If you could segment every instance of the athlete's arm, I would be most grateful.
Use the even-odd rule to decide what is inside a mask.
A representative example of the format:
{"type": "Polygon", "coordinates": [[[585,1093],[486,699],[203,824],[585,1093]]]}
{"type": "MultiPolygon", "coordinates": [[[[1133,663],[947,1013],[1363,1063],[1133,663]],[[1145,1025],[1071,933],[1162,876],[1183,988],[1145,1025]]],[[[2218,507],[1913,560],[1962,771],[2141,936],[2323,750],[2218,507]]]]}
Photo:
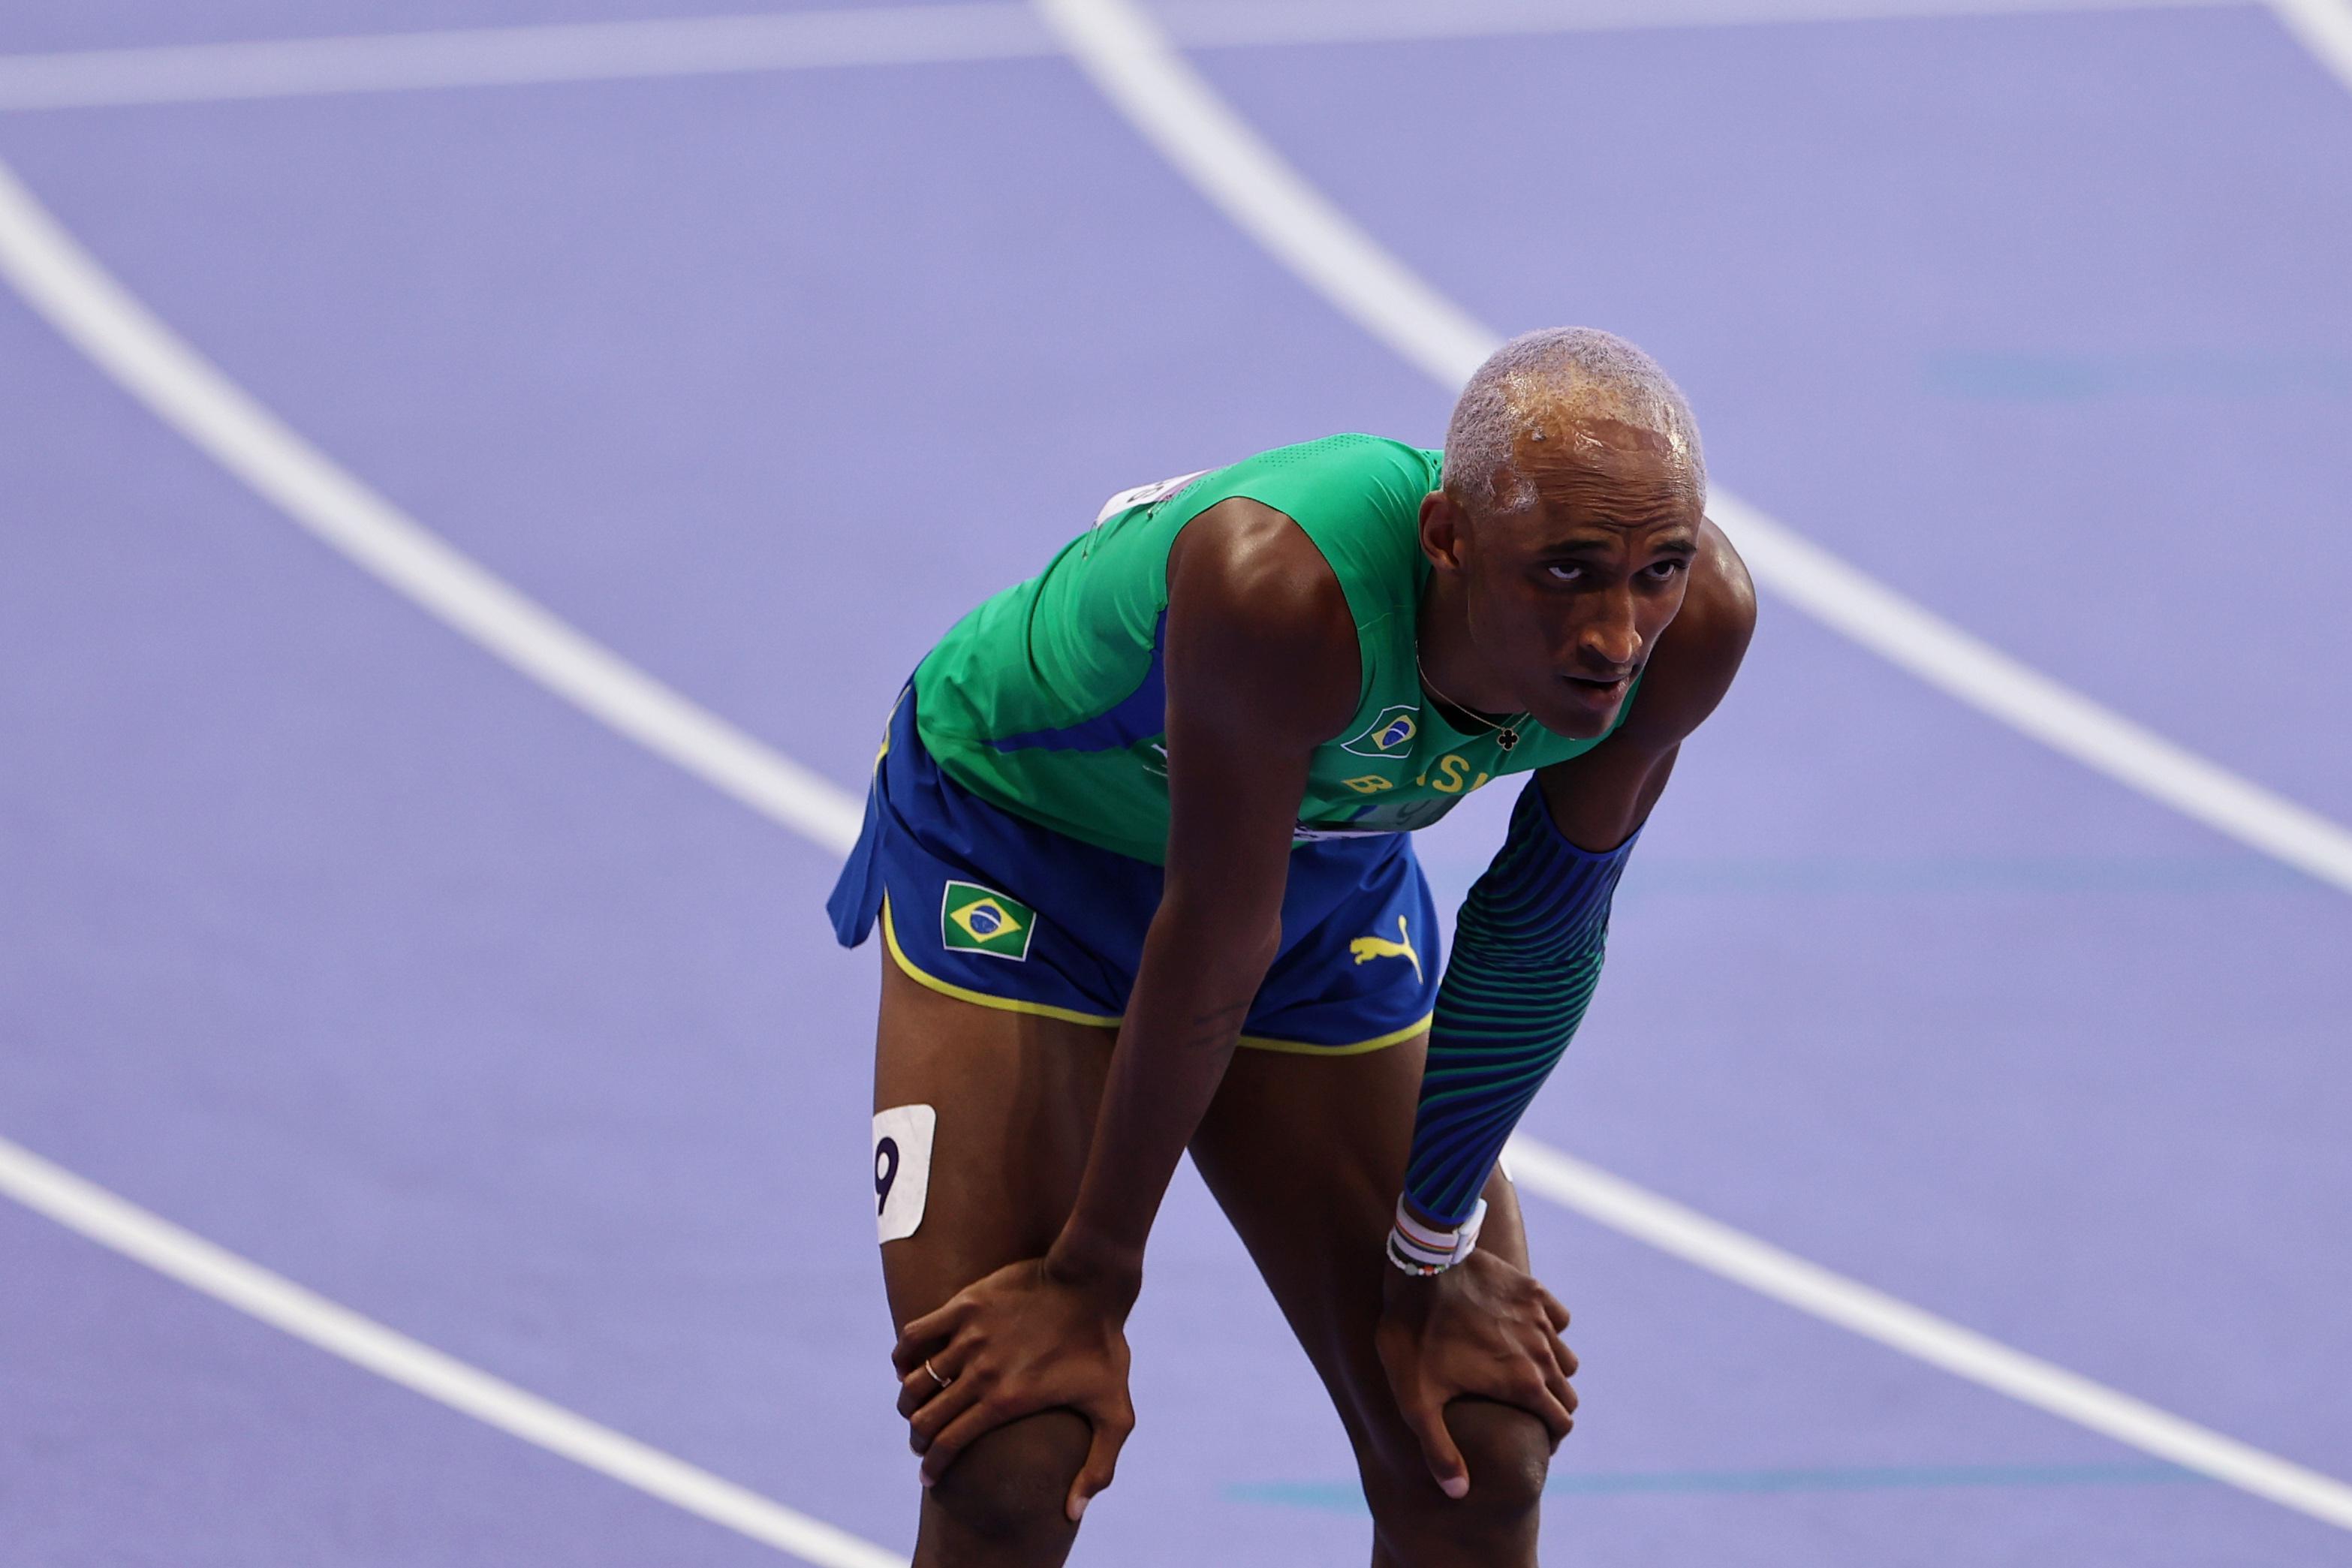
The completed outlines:
{"type": "Polygon", "coordinates": [[[1108,1480],[1129,1427],[1122,1324],[1139,1288],[1146,1239],[1176,1165],[1225,1072],[1244,1019],[1277,950],[1290,849],[1313,750],[1343,729],[1357,703],[1360,676],[1353,622],[1338,580],[1307,536],[1281,513],[1238,497],[1214,505],[1185,527],[1170,556],[1167,664],[1171,823],[1162,900],[1148,933],[1073,1213],[1046,1257],[998,1271],[905,1329],[897,1357],[912,1396],[925,1395],[924,1357],[952,1383],[930,1392],[910,1417],[928,1484],[982,1433],[1037,1410],[1069,1406],[1090,1420],[1095,1440],[1067,1500],[1073,1519],[1108,1480]]]}
{"type": "Polygon", "coordinates": [[[1514,815],[1507,842],[1465,903],[1434,1017],[1405,1191],[1409,1211],[1424,1225],[1450,1228],[1466,1218],[1505,1141],[1579,1023],[1601,965],[1610,902],[1633,840],[1664,790],[1681,744],[1721,702],[1743,658],[1754,622],[1753,593],[1744,567],[1718,528],[1704,523],[1680,611],[1663,632],[1631,710],[1608,738],[1584,755],[1543,768],[1514,815]]]}
{"type": "MultiPolygon", "coordinates": [[[[1742,659],[1754,622],[1752,587],[1731,546],[1712,524],[1705,526],[1682,607],[1660,638],[1632,712],[1608,739],[1580,757],[1543,768],[1523,797],[1504,847],[1463,905],[1432,1029],[1402,1207],[1418,1236],[1442,1238],[1470,1218],[1507,1139],[1574,1033],[1601,968],[1610,901],[1633,841],[1664,789],[1680,744],[1721,701],[1742,659]]],[[[1447,1402],[1470,1394],[1527,1406],[1563,1436],[1574,1410],[1574,1359],[1556,1339],[1568,1322],[1565,1309],[1509,1264],[1477,1251],[1459,1265],[1423,1278],[1391,1270],[1379,1347],[1402,1413],[1420,1437],[1433,1476],[1450,1495],[1460,1496],[1469,1481],[1442,1416],[1447,1402]],[[1558,1366],[1548,1369],[1530,1345],[1553,1346],[1558,1366]]],[[[1408,1263],[1436,1263],[1444,1253],[1413,1254],[1409,1242],[1391,1243],[1408,1263]]]]}
{"type": "Polygon", "coordinates": [[[1360,678],[1354,624],[1337,579],[1305,534],[1282,515],[1250,500],[1226,501],[1187,526],[1171,555],[1167,675],[1171,819],[1163,897],[1148,933],[1129,1012],[1117,1048],[1087,1172],[1072,1216],[1050,1257],[1057,1271],[1131,1292],[1140,1279],[1145,1240],[1168,1182],[1228,1063],[1244,1019],[1276,954],[1290,852],[1313,750],[1342,730],[1356,706],[1360,678]]]}

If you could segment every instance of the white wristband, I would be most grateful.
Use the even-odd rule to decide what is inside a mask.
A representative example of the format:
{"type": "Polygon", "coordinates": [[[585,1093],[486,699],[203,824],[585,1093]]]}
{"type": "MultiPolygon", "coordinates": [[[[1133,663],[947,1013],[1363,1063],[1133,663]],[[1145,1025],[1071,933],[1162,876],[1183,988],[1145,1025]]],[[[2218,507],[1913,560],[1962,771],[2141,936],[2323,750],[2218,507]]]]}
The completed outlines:
{"type": "Polygon", "coordinates": [[[1401,1197],[1386,1249],[1389,1260],[1402,1271],[1418,1275],[1433,1275],[1459,1264],[1472,1254],[1487,1211],[1487,1203],[1481,1197],[1465,1221],[1456,1228],[1433,1227],[1412,1218],[1401,1197]]]}

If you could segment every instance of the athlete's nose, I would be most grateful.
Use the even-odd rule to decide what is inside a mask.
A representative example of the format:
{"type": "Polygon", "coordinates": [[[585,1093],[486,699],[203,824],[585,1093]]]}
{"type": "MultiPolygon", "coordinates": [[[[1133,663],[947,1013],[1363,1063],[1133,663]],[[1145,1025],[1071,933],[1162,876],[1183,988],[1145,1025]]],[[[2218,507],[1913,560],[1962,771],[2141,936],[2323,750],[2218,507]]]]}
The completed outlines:
{"type": "Polygon", "coordinates": [[[1580,674],[1611,675],[1625,674],[1633,666],[1641,652],[1642,640],[1635,620],[1633,596],[1628,587],[1603,595],[1595,615],[1581,630],[1579,663],[1586,666],[1580,674]]]}

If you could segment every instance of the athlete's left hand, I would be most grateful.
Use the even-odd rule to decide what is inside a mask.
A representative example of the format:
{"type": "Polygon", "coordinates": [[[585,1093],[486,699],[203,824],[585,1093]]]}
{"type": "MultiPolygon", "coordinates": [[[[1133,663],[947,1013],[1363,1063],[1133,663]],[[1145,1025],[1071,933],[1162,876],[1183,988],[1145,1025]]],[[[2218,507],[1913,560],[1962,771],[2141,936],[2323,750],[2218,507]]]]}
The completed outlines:
{"type": "Polygon", "coordinates": [[[1523,1408],[1544,1421],[1556,1446],[1571,1429],[1578,1399],[1570,1381],[1579,1368],[1576,1358],[1559,1336],[1570,1321],[1566,1308],[1530,1274],[1494,1253],[1482,1250],[1438,1275],[1419,1279],[1390,1268],[1375,1343],[1401,1414],[1420,1442],[1433,1476],[1449,1498],[1465,1496],[1472,1479],[1444,1419],[1448,1403],[1462,1396],[1483,1397],[1523,1408]]]}
{"type": "Polygon", "coordinates": [[[1087,1419],[1093,1430],[1089,1450],[1066,1500],[1066,1511],[1075,1522],[1092,1496],[1110,1484],[1119,1450],[1135,1422],[1128,1388],[1129,1354],[1122,1326],[1136,1292],[1129,1287],[1062,1276],[1045,1258],[1010,1264],[968,1287],[940,1309],[906,1325],[893,1355],[902,1379],[898,1411],[909,1420],[913,1448],[923,1456],[922,1484],[933,1485],[968,1445],[992,1429],[1043,1410],[1066,1406],[1087,1419]]]}

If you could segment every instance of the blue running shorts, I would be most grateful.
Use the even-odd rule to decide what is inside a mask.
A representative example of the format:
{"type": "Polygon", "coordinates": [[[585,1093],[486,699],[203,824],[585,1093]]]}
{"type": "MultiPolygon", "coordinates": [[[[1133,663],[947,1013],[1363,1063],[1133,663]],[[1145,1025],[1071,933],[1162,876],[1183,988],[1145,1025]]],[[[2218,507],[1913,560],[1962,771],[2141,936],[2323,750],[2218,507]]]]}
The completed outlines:
{"type": "MultiPolygon", "coordinates": [[[[1035,825],[982,800],[946,776],[918,737],[911,688],[900,695],[870,789],[863,831],[827,905],[842,945],[860,946],[879,918],[891,958],[919,984],[971,1003],[1091,1025],[1117,1026],[1129,1001],[1148,928],[1160,901],[1163,869],[1035,825]]],[[[1409,1039],[1428,1028],[1441,968],[1433,897],[1405,835],[1383,834],[1304,843],[1291,852],[1278,953],[1243,1028],[1241,1045],[1310,1055],[1370,1051],[1409,1039]]]]}

